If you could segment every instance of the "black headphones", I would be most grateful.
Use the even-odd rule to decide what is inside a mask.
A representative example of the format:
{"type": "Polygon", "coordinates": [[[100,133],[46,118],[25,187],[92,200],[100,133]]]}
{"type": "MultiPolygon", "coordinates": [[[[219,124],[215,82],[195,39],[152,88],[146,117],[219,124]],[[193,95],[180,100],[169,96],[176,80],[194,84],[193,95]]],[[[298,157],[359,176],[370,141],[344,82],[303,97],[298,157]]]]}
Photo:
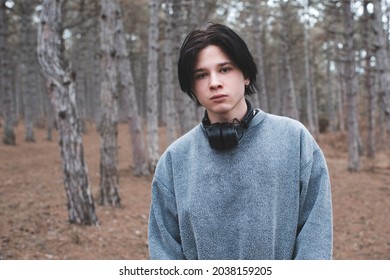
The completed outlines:
{"type": "Polygon", "coordinates": [[[245,99],[247,106],[247,113],[241,121],[234,119],[232,123],[227,122],[219,123],[221,122],[211,124],[206,109],[202,122],[205,128],[211,148],[218,150],[225,150],[230,149],[236,146],[243,135],[244,129],[247,129],[251,120],[252,120],[255,115],[250,102],[246,99],[245,99]]]}

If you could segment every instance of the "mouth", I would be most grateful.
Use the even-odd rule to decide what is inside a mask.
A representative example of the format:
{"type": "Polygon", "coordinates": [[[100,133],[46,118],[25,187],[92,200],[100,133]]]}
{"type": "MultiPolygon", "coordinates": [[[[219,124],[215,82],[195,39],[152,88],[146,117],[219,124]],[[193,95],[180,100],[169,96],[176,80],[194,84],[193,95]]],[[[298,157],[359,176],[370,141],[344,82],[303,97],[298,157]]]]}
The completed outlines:
{"type": "Polygon", "coordinates": [[[227,95],[221,94],[216,94],[212,96],[211,99],[212,100],[216,101],[224,99],[226,96],[227,98],[227,95]]]}

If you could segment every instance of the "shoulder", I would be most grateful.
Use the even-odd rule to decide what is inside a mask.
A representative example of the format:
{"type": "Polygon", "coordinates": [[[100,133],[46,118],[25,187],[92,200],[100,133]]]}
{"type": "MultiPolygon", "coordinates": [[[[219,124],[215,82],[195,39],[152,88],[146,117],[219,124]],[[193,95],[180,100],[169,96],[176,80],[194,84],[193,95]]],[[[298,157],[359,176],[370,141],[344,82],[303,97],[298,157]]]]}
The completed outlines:
{"type": "Polygon", "coordinates": [[[167,147],[161,156],[157,165],[157,169],[166,164],[172,165],[174,161],[175,162],[181,161],[181,159],[186,158],[189,153],[194,150],[198,149],[205,137],[200,124],[199,124],[188,132],[180,137],[167,147]]]}
{"type": "Polygon", "coordinates": [[[267,136],[267,138],[273,139],[278,142],[281,141],[287,141],[292,144],[294,143],[298,144],[300,141],[304,140],[313,141],[314,139],[304,124],[294,119],[288,117],[267,113],[263,113],[264,115],[263,120],[259,124],[261,128],[259,131],[259,133],[267,136]]]}
{"type": "Polygon", "coordinates": [[[200,125],[198,125],[179,138],[170,145],[166,149],[161,156],[157,164],[154,175],[154,179],[167,186],[173,187],[173,183],[176,176],[182,176],[183,171],[187,170],[190,164],[190,160],[196,160],[199,151],[204,144],[203,142],[208,140],[203,140],[205,136],[200,125]]]}
{"type": "Polygon", "coordinates": [[[271,114],[267,114],[265,120],[267,124],[272,126],[274,129],[278,129],[297,132],[308,132],[305,126],[300,122],[294,119],[288,117],[271,114]]]}
{"type": "Polygon", "coordinates": [[[301,155],[305,155],[307,156],[314,153],[320,149],[316,141],[304,124],[294,119],[288,117],[275,115],[271,114],[267,114],[264,123],[264,129],[267,133],[272,135],[272,138],[276,141],[281,141],[292,147],[296,149],[300,149],[301,155]]]}
{"type": "Polygon", "coordinates": [[[198,124],[198,125],[177,139],[170,145],[166,149],[165,153],[169,153],[174,154],[181,153],[187,151],[198,144],[205,136],[202,129],[201,124],[198,124]]]}

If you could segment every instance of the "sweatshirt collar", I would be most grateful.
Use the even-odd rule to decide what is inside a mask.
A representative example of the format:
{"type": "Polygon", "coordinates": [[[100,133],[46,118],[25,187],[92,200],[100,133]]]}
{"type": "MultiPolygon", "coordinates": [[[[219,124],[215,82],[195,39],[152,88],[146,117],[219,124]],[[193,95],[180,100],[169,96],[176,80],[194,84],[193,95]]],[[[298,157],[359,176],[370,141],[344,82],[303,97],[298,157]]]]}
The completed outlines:
{"type": "Polygon", "coordinates": [[[248,130],[256,126],[262,122],[265,118],[266,117],[266,113],[260,109],[259,108],[255,108],[257,109],[254,109],[256,113],[254,117],[249,124],[248,130]]]}
{"type": "MultiPolygon", "coordinates": [[[[265,112],[258,108],[254,109],[256,113],[255,115],[249,124],[248,130],[256,126],[262,122],[265,118],[267,114],[265,112]]],[[[203,130],[205,130],[205,127],[203,123],[201,121],[200,125],[203,130]]]]}

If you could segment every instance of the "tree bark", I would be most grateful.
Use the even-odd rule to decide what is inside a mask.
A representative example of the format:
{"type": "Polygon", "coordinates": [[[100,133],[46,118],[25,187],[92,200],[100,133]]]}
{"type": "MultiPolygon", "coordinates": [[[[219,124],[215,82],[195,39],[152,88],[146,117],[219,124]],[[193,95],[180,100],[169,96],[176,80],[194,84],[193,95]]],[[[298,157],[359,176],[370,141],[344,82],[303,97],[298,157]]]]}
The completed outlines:
{"type": "Polygon", "coordinates": [[[19,5],[21,12],[21,53],[22,59],[20,67],[21,67],[21,81],[23,93],[23,101],[25,128],[25,141],[30,142],[35,142],[34,129],[34,111],[36,110],[38,101],[37,94],[34,93],[34,86],[35,80],[33,67],[34,67],[32,59],[35,57],[35,51],[33,47],[36,45],[33,35],[34,34],[31,23],[34,10],[34,6],[31,0],[24,0],[19,3],[19,5]]]}
{"type": "Polygon", "coordinates": [[[363,37],[364,43],[364,47],[367,53],[366,54],[365,63],[366,61],[365,70],[365,84],[367,95],[367,119],[368,123],[367,146],[367,158],[375,158],[376,146],[376,139],[375,135],[376,121],[375,115],[377,98],[374,87],[374,72],[371,65],[371,59],[375,56],[372,49],[373,49],[371,42],[373,41],[372,35],[372,23],[370,15],[367,10],[367,6],[372,0],[364,0],[364,32],[363,37]]]}
{"type": "MultiPolygon", "coordinates": [[[[174,6],[174,15],[178,20],[175,31],[175,36],[179,44],[177,45],[178,49],[176,53],[178,53],[185,36],[196,24],[194,20],[196,17],[197,10],[192,5],[197,3],[191,0],[173,0],[174,6]]],[[[179,117],[180,127],[180,134],[183,135],[194,127],[196,123],[196,103],[186,94],[178,90],[177,95],[177,109],[179,117]]]]}
{"type": "Polygon", "coordinates": [[[345,117],[345,107],[346,99],[345,86],[345,82],[343,78],[345,75],[345,67],[344,63],[338,63],[338,66],[337,71],[340,90],[337,94],[337,109],[338,121],[339,129],[340,131],[344,131],[346,130],[345,117]]]}
{"type": "Polygon", "coordinates": [[[288,20],[288,11],[285,9],[287,8],[285,3],[280,3],[280,7],[282,15],[281,20],[282,21],[281,26],[281,37],[282,35],[281,41],[283,50],[284,62],[284,69],[286,77],[286,105],[286,116],[294,119],[299,120],[299,114],[298,110],[295,90],[295,86],[292,73],[290,46],[289,38],[287,29],[288,23],[287,18],[288,20]]]}
{"type": "MultiPolygon", "coordinates": [[[[309,37],[309,19],[304,24],[303,28],[304,30],[304,53],[305,75],[306,97],[307,97],[306,108],[308,127],[309,130],[314,137],[317,137],[317,127],[314,121],[314,112],[313,107],[317,105],[313,101],[313,83],[311,67],[310,49],[309,44],[310,46],[309,37]]],[[[307,19],[309,16],[309,0],[304,6],[305,12],[307,19]]]]}
{"type": "Polygon", "coordinates": [[[117,0],[113,0],[117,8],[116,8],[119,14],[118,18],[116,22],[117,25],[115,29],[115,44],[117,49],[118,61],[118,69],[120,81],[121,91],[124,96],[124,99],[126,104],[129,129],[131,137],[131,141],[133,164],[133,172],[135,176],[147,176],[150,174],[147,162],[143,127],[141,118],[140,117],[137,103],[131,65],[126,43],[120,6],[117,0]]]}
{"type": "Polygon", "coordinates": [[[376,36],[376,55],[377,67],[379,72],[380,84],[380,92],[379,96],[383,104],[382,108],[383,107],[386,118],[387,132],[390,133],[390,58],[386,48],[386,42],[388,41],[383,30],[382,14],[381,4],[381,0],[375,0],[371,2],[374,4],[374,14],[375,22],[374,27],[374,32],[376,36]]]}
{"type": "MultiPolygon", "coordinates": [[[[81,0],[78,8],[78,12],[80,19],[81,23],[76,26],[74,32],[76,34],[74,37],[74,45],[73,43],[74,50],[72,53],[72,66],[75,70],[77,74],[76,90],[78,94],[76,98],[77,103],[80,110],[80,117],[83,123],[87,117],[87,92],[86,83],[87,65],[88,54],[90,53],[90,49],[88,49],[86,38],[87,31],[85,22],[88,20],[84,18],[86,13],[85,8],[85,0],[81,0]]],[[[83,125],[84,132],[87,126],[83,125]]]]}
{"type": "Polygon", "coordinates": [[[95,211],[94,202],[89,183],[87,173],[87,167],[84,159],[84,155],[81,128],[76,104],[74,75],[63,69],[60,62],[60,52],[57,38],[63,35],[59,33],[59,26],[62,20],[62,11],[61,13],[62,0],[55,1],[49,0],[43,1],[38,37],[38,58],[45,76],[50,82],[51,99],[59,131],[59,142],[61,151],[63,171],[65,176],[64,181],[65,190],[68,202],[69,222],[86,225],[95,225],[99,223],[95,211]]]}
{"type": "Polygon", "coordinates": [[[10,76],[11,68],[9,60],[8,47],[7,48],[8,40],[8,22],[6,12],[6,8],[5,4],[6,0],[2,0],[0,8],[0,90],[3,95],[3,106],[4,128],[3,143],[9,145],[16,145],[16,138],[13,127],[14,116],[13,103],[11,84],[11,78],[10,76]]]}
{"type": "Polygon", "coordinates": [[[329,43],[328,43],[325,51],[326,53],[326,69],[327,87],[328,91],[327,92],[327,117],[329,121],[329,126],[331,131],[335,131],[336,129],[336,123],[335,102],[335,97],[333,81],[333,77],[331,69],[331,47],[329,43]]]}
{"type": "Polygon", "coordinates": [[[148,146],[149,169],[154,172],[156,166],[159,158],[159,146],[158,123],[158,106],[157,102],[158,98],[158,51],[159,47],[158,43],[159,27],[158,28],[159,18],[158,14],[159,10],[159,0],[149,0],[149,28],[148,65],[147,88],[147,124],[148,146]]]}
{"type": "Polygon", "coordinates": [[[118,130],[118,103],[117,80],[117,53],[115,43],[115,31],[116,23],[119,13],[114,2],[109,0],[101,0],[100,31],[101,53],[101,72],[102,76],[101,87],[101,119],[99,129],[101,138],[100,147],[100,188],[99,205],[109,205],[115,207],[121,207],[118,189],[119,185],[119,178],[117,170],[118,154],[117,140],[118,130]]]}
{"type": "Polygon", "coordinates": [[[260,107],[264,112],[269,112],[268,98],[268,94],[266,86],[266,81],[264,65],[263,52],[263,45],[261,37],[262,37],[262,31],[263,27],[259,19],[260,16],[259,11],[259,2],[255,0],[252,13],[253,19],[253,29],[254,27],[253,33],[255,41],[255,45],[257,61],[258,73],[258,83],[259,93],[258,93],[260,101],[260,107]]]}
{"type": "MultiPolygon", "coordinates": [[[[89,30],[86,35],[87,47],[89,54],[87,62],[87,69],[89,69],[89,74],[86,81],[86,86],[88,93],[88,97],[89,101],[87,102],[88,106],[88,113],[92,120],[98,123],[100,118],[100,98],[96,98],[96,93],[99,93],[101,86],[101,81],[100,60],[95,58],[100,54],[99,27],[99,17],[91,17],[91,26],[89,30]]],[[[99,1],[94,1],[93,4],[94,5],[93,9],[98,15],[100,12],[100,6],[99,1]]]]}
{"type": "Polygon", "coordinates": [[[45,88],[46,92],[49,97],[50,98],[46,99],[46,110],[47,114],[46,121],[46,125],[47,135],[46,140],[48,141],[52,141],[52,133],[53,127],[55,124],[55,118],[52,106],[51,105],[51,97],[50,82],[46,80],[45,84],[45,88]]]}
{"type": "MultiPolygon", "coordinates": [[[[173,16],[170,12],[170,7],[165,10],[166,19],[165,32],[164,51],[163,49],[164,59],[164,86],[163,93],[164,91],[165,108],[164,112],[165,116],[166,125],[167,145],[171,144],[177,138],[176,123],[176,113],[174,104],[175,91],[174,76],[175,70],[173,64],[174,59],[173,48],[173,41],[174,43],[172,26],[173,16]]],[[[168,6],[172,6],[172,0],[166,2],[168,6]]]]}
{"type": "Polygon", "coordinates": [[[348,143],[348,171],[359,171],[359,148],[358,141],[359,137],[357,109],[357,94],[355,84],[356,75],[355,70],[354,56],[353,29],[353,16],[351,10],[351,0],[343,0],[342,5],[344,16],[345,47],[345,54],[346,58],[345,65],[345,79],[347,102],[348,143]]]}

